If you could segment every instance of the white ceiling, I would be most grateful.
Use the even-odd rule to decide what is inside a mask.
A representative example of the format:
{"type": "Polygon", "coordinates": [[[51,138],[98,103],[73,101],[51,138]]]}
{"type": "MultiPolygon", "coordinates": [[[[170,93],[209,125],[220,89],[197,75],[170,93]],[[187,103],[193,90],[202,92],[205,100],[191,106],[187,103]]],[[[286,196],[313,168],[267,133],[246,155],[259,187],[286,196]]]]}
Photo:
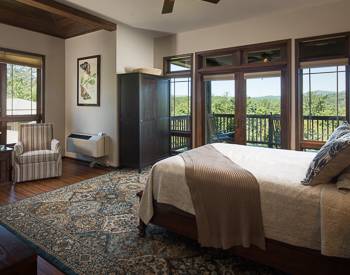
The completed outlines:
{"type": "Polygon", "coordinates": [[[59,0],[59,1],[79,8],[114,21],[124,23],[139,28],[168,33],[175,33],[211,26],[217,25],[229,22],[238,21],[268,14],[280,11],[286,11],[291,9],[302,8],[307,6],[318,5],[328,2],[335,2],[339,0],[221,0],[217,5],[198,0],[175,0],[174,14],[161,15],[163,0],[59,0]]]}

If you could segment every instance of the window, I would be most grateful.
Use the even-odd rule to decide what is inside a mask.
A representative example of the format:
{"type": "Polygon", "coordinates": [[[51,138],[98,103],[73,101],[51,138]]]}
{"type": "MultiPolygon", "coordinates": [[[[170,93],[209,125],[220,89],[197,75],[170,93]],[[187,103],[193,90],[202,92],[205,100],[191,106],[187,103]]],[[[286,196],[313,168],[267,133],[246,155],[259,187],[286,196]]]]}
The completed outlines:
{"type": "Polygon", "coordinates": [[[171,123],[170,127],[171,139],[171,153],[176,154],[191,148],[192,140],[192,114],[191,110],[192,92],[192,55],[187,55],[183,56],[178,56],[165,58],[164,63],[165,69],[169,69],[167,74],[170,78],[169,82],[171,95],[170,118],[171,123]]]}
{"type": "Polygon", "coordinates": [[[299,112],[297,115],[297,129],[298,133],[297,138],[297,149],[307,150],[308,149],[319,149],[327,140],[337,126],[344,121],[348,119],[347,114],[348,113],[347,98],[349,95],[349,90],[347,77],[348,63],[348,57],[349,53],[344,44],[349,36],[345,35],[343,36],[327,37],[316,39],[299,40],[296,45],[298,54],[297,59],[298,72],[297,81],[298,86],[297,100],[299,108],[299,112]]]}
{"type": "Polygon", "coordinates": [[[44,60],[44,56],[35,55],[14,51],[0,49],[0,101],[1,105],[0,116],[0,144],[15,144],[18,140],[18,131],[20,123],[30,123],[41,122],[43,118],[42,109],[42,71],[44,60]]]}
{"type": "Polygon", "coordinates": [[[336,66],[332,67],[302,68],[303,88],[303,140],[320,141],[327,141],[330,135],[339,124],[346,119],[345,79],[345,66],[336,66]]]}
{"type": "MultiPolygon", "coordinates": [[[[191,77],[186,77],[188,78],[171,78],[170,82],[171,100],[171,104],[170,108],[171,112],[171,116],[190,116],[191,112],[191,90],[192,82],[191,77]]],[[[190,130],[190,125],[186,125],[186,130],[190,130]]]]}
{"type": "Polygon", "coordinates": [[[179,56],[175,57],[165,58],[165,70],[164,70],[166,74],[179,73],[186,73],[191,71],[192,67],[192,56],[179,56]]]}
{"type": "Polygon", "coordinates": [[[6,116],[23,115],[37,115],[37,84],[38,80],[37,75],[37,69],[32,67],[20,65],[10,64],[6,64],[7,77],[6,88],[7,86],[6,99],[6,116]]]}
{"type": "Polygon", "coordinates": [[[282,54],[281,49],[267,49],[269,50],[257,51],[251,51],[247,52],[247,63],[262,63],[277,62],[282,60],[282,54]]]}
{"type": "Polygon", "coordinates": [[[264,147],[277,148],[281,148],[281,111],[282,77],[280,71],[268,71],[270,72],[251,73],[247,73],[244,75],[246,82],[246,139],[247,145],[260,146],[264,147]]]}

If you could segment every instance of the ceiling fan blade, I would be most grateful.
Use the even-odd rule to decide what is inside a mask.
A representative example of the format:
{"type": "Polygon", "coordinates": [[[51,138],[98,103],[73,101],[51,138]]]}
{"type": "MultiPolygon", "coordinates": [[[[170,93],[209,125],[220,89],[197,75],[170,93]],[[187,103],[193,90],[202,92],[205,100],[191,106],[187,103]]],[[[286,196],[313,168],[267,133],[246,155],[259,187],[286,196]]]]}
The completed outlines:
{"type": "Polygon", "coordinates": [[[163,8],[162,10],[162,14],[166,14],[174,12],[173,11],[175,0],[164,0],[163,8]]]}
{"type": "Polygon", "coordinates": [[[201,1],[209,2],[215,4],[216,4],[221,0],[203,0],[201,1]]]}

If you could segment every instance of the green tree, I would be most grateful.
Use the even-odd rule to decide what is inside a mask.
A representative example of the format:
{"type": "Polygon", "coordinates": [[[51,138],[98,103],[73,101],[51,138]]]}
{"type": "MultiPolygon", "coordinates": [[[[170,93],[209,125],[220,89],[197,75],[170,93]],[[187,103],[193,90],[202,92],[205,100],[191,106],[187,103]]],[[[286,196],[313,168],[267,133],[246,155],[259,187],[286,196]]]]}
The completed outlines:
{"type": "Polygon", "coordinates": [[[37,69],[18,65],[12,65],[8,64],[7,67],[7,93],[8,97],[12,97],[20,99],[35,101],[37,100],[37,69]]]}

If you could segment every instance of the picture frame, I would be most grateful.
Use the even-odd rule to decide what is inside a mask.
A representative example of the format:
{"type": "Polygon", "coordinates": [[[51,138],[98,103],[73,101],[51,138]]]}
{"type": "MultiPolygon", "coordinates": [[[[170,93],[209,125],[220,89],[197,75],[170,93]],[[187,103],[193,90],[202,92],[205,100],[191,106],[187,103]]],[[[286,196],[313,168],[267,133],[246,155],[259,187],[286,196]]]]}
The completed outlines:
{"type": "Polygon", "coordinates": [[[100,73],[101,57],[102,56],[98,55],[83,57],[77,59],[77,106],[100,106],[100,73]]]}

